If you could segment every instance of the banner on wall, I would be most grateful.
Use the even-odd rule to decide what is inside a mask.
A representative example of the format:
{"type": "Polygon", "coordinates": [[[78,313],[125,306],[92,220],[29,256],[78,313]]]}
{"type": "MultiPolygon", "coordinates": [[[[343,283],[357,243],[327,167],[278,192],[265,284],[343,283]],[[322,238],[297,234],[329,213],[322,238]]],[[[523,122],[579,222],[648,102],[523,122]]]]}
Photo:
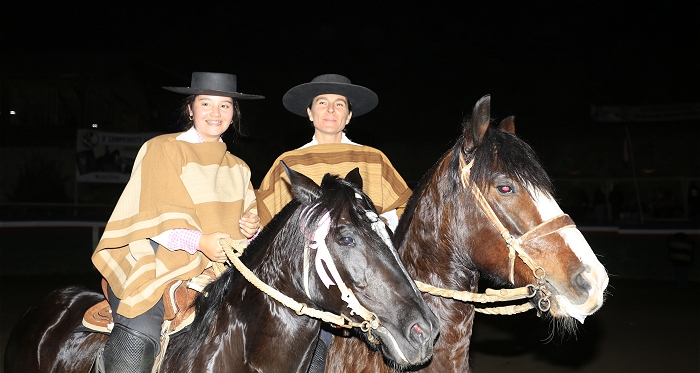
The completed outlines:
{"type": "Polygon", "coordinates": [[[638,122],[679,121],[700,120],[700,103],[692,103],[688,104],[661,105],[645,106],[591,106],[591,116],[594,121],[599,122],[638,122]]]}
{"type": "Polygon", "coordinates": [[[160,134],[158,133],[136,133],[130,134],[105,132],[89,130],[78,130],[77,135],[76,158],[76,182],[108,183],[125,183],[129,180],[134,161],[141,146],[149,139],[160,134]]]}

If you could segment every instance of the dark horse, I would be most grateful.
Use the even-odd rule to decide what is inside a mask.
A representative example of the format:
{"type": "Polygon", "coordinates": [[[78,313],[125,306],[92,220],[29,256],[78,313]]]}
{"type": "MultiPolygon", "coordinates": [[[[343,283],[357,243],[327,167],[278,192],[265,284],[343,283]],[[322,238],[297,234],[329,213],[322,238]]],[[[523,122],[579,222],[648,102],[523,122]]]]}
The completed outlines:
{"type": "MultiPolygon", "coordinates": [[[[607,273],[581,234],[555,202],[551,183],[532,149],[515,135],[513,117],[505,118],[497,128],[490,125],[490,96],[484,96],[475,106],[462,135],[424,177],[414,191],[395,233],[394,242],[408,271],[414,279],[440,288],[476,292],[480,277],[503,288],[541,283],[542,289],[529,301],[560,328],[573,331],[576,325],[601,307],[608,281],[607,273]],[[516,253],[508,245],[519,246],[521,252],[516,253]]],[[[469,372],[469,350],[475,304],[424,294],[425,301],[439,317],[441,330],[432,361],[421,371],[430,372],[469,372]]],[[[329,354],[326,372],[374,372],[391,371],[377,354],[362,353],[361,347],[348,338],[334,338],[329,354]]]]}
{"type": "MultiPolygon", "coordinates": [[[[241,256],[241,261],[264,283],[308,307],[344,316],[349,324],[363,325],[357,333],[373,350],[377,350],[399,367],[418,366],[430,359],[439,328],[436,317],[427,306],[400,260],[387,235],[378,228],[376,211],[371,201],[361,190],[362,179],[354,169],[344,180],[330,175],[325,176],[320,187],[304,175],[287,168],[295,198],[262,231],[241,256]],[[321,245],[328,248],[322,264],[315,256],[321,254],[321,245]],[[339,289],[344,283],[350,291],[341,297],[339,289]],[[358,317],[362,310],[370,313],[369,321],[358,317]],[[310,242],[324,236],[319,242],[310,242]]],[[[279,303],[250,283],[233,267],[205,288],[206,296],[197,297],[195,323],[171,337],[160,372],[306,372],[311,360],[321,323],[318,319],[300,315],[279,303]]],[[[106,343],[107,335],[76,331],[87,308],[104,298],[100,294],[74,287],[53,291],[19,321],[12,333],[5,356],[5,372],[90,372],[98,350],[106,343]]]]}

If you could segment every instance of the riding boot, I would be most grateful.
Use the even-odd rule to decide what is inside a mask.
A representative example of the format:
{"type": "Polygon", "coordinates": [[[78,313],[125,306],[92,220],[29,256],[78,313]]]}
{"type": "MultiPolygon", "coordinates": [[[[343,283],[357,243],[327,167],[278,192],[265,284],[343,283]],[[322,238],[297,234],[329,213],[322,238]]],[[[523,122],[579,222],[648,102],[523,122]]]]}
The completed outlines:
{"type": "Polygon", "coordinates": [[[312,360],[307,373],[323,373],[325,370],[327,352],[328,352],[332,338],[332,334],[323,329],[321,329],[317,344],[313,355],[312,360]]]}
{"type": "Polygon", "coordinates": [[[158,343],[146,335],[136,330],[130,329],[120,324],[115,324],[110,336],[102,352],[102,359],[105,373],[150,373],[153,367],[158,349],[158,343]]]}

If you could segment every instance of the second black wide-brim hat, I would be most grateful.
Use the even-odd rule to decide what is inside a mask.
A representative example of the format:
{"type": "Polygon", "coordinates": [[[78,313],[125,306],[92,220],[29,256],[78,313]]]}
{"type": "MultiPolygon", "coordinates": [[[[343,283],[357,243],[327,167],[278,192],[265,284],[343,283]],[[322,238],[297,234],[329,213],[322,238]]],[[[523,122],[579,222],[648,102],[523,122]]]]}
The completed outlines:
{"type": "Polygon", "coordinates": [[[367,113],[375,108],[378,103],[378,97],[376,93],[365,87],[352,84],[348,78],[342,75],[334,74],[325,74],[316,77],[310,82],[298,85],[287,91],[283,97],[283,104],[286,109],[295,114],[302,116],[307,116],[306,108],[308,107],[314,97],[323,94],[335,94],[347,97],[352,107],[353,116],[356,117],[367,113]]]}
{"type": "Polygon", "coordinates": [[[163,87],[164,89],[178,93],[192,95],[206,95],[230,97],[237,99],[264,99],[265,96],[248,94],[237,92],[237,79],[236,75],[224,73],[202,72],[193,72],[192,74],[190,87],[163,87]]]}

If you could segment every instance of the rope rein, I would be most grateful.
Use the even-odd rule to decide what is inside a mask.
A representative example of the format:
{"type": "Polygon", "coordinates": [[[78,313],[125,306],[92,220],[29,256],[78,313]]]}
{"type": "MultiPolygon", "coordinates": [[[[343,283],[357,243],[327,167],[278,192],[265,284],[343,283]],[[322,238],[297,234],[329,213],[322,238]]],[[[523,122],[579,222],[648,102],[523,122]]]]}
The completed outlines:
{"type": "MultiPolygon", "coordinates": [[[[304,315],[324,321],[347,329],[357,327],[368,335],[368,340],[375,344],[380,342],[372,335],[371,331],[378,328],[381,324],[379,320],[375,314],[368,311],[368,315],[360,314],[365,320],[361,322],[356,322],[342,314],[338,315],[333,313],[319,310],[308,306],[304,303],[298,302],[261,281],[257,276],[240,261],[239,257],[243,254],[244,248],[239,242],[229,238],[220,239],[220,244],[228,258],[230,263],[254,286],[281,304],[293,310],[299,315],[304,315]]],[[[225,264],[221,263],[213,263],[217,275],[223,272],[226,268],[225,264]]],[[[354,308],[350,314],[356,314],[354,308]]]]}
{"type": "MultiPolygon", "coordinates": [[[[487,303],[501,302],[532,298],[540,293],[540,298],[537,303],[538,316],[550,309],[550,298],[552,294],[546,287],[546,271],[533,260],[521,247],[524,243],[559,231],[563,229],[576,227],[568,215],[562,214],[545,221],[516,239],[501,222],[478,187],[469,184],[469,178],[473,160],[467,164],[460,153],[460,163],[462,167],[461,178],[462,185],[469,190],[481,209],[507,244],[509,251],[509,281],[514,284],[514,269],[516,257],[519,257],[532,271],[537,283],[511,289],[485,289],[485,293],[479,293],[446,289],[430,285],[419,281],[414,281],[420,291],[434,295],[466,302],[487,303]]],[[[318,310],[296,301],[259,280],[239,259],[245,247],[231,238],[220,239],[220,244],[229,259],[228,263],[232,264],[251,284],[283,305],[293,310],[299,315],[304,315],[322,320],[344,328],[358,327],[368,335],[368,340],[375,344],[380,342],[370,332],[382,325],[376,315],[360,305],[352,292],[342,281],[330,256],[325,257],[324,261],[331,272],[331,276],[342,293],[341,297],[351,309],[350,315],[358,315],[363,318],[363,322],[354,322],[346,316],[318,310]]],[[[475,308],[476,312],[494,315],[509,315],[525,312],[535,308],[529,301],[522,304],[497,307],[475,308]]],[[[326,246],[316,243],[306,244],[304,256],[304,279],[306,295],[310,297],[308,285],[309,250],[326,246]]],[[[215,273],[218,277],[227,267],[222,263],[213,263],[215,273]]],[[[381,238],[386,242],[385,231],[381,238]]],[[[378,228],[373,226],[374,230],[380,233],[378,228]]]]}

